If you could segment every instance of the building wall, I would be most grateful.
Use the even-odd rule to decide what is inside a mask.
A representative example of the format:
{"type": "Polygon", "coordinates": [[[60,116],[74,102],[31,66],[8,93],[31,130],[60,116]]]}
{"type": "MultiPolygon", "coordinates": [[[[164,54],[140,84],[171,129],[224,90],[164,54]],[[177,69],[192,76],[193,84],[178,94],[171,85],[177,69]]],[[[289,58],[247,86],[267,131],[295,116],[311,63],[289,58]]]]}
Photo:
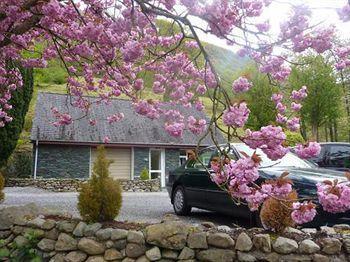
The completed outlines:
{"type": "Polygon", "coordinates": [[[134,150],[134,178],[135,178],[139,177],[143,168],[149,168],[149,148],[141,148],[135,147],[134,150]]]}
{"type": "Polygon", "coordinates": [[[166,174],[170,171],[178,167],[179,167],[179,163],[180,151],[179,149],[166,149],[165,152],[165,170],[166,174]]]}
{"type": "Polygon", "coordinates": [[[79,146],[75,145],[71,146],[63,145],[39,145],[37,165],[37,177],[48,178],[89,178],[89,170],[90,148],[87,146],[79,146]]]}

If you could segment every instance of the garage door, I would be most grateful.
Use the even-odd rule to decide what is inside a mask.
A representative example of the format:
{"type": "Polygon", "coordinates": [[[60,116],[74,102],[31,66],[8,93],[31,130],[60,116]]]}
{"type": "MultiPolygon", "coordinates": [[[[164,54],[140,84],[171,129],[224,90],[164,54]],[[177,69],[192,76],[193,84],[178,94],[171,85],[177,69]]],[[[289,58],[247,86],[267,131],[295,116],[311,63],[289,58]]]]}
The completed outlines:
{"type": "MultiPolygon", "coordinates": [[[[106,151],[107,159],[112,160],[113,160],[113,162],[110,166],[109,170],[112,177],[118,179],[131,179],[131,149],[126,149],[106,148],[106,151]]],[[[93,169],[93,164],[96,158],[97,154],[97,150],[94,148],[92,148],[91,153],[91,172],[93,169]]]]}

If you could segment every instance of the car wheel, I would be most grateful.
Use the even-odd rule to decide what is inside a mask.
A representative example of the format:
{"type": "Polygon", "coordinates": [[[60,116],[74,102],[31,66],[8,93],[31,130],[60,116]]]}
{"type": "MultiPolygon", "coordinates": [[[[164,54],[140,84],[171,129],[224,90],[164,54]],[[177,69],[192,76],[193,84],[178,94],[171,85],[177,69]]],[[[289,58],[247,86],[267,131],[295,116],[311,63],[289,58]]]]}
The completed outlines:
{"type": "Polygon", "coordinates": [[[173,206],[174,210],[177,215],[188,215],[191,211],[191,207],[187,205],[187,201],[183,187],[179,186],[177,186],[173,194],[173,206]]]}

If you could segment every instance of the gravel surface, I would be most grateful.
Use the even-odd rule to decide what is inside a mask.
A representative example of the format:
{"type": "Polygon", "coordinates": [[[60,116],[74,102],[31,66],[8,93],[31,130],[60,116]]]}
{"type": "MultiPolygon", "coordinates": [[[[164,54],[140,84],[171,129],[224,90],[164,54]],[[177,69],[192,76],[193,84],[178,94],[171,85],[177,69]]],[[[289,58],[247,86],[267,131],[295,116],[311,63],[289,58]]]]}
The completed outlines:
{"type": "MultiPolygon", "coordinates": [[[[168,196],[167,192],[162,192],[143,193],[135,192],[127,192],[123,193],[123,202],[121,212],[117,219],[120,221],[157,222],[161,221],[165,216],[174,215],[173,209],[168,196]]],[[[68,192],[60,193],[52,192],[41,189],[30,187],[12,187],[10,188],[5,188],[5,201],[0,206],[1,207],[26,204],[35,202],[39,206],[54,210],[66,211],[74,215],[78,215],[77,206],[77,192],[68,192]]],[[[197,209],[193,209],[190,216],[184,217],[178,217],[182,220],[192,223],[199,223],[205,221],[210,221],[220,225],[232,225],[233,223],[245,226],[247,226],[246,221],[240,221],[234,218],[226,216],[213,212],[209,212],[197,209]]]]}

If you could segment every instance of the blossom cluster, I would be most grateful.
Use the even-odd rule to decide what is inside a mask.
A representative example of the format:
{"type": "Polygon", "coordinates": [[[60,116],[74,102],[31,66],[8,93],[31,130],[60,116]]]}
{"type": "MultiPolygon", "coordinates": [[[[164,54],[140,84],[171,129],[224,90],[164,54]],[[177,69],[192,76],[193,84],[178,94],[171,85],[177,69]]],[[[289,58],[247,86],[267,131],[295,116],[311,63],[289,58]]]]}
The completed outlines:
{"type": "Polygon", "coordinates": [[[247,106],[246,102],[242,102],[238,104],[235,104],[223,112],[223,122],[226,126],[239,127],[243,127],[248,119],[250,111],[247,106]]]}
{"type": "Polygon", "coordinates": [[[315,142],[309,142],[304,145],[302,144],[298,144],[294,149],[297,155],[301,158],[306,159],[318,156],[321,150],[321,147],[319,143],[315,142]]]}
{"type": "Polygon", "coordinates": [[[303,201],[305,202],[297,202],[293,203],[293,210],[291,214],[292,219],[298,224],[302,224],[310,222],[313,220],[317,213],[316,208],[315,210],[316,205],[311,202],[303,201]]]}
{"type": "Polygon", "coordinates": [[[243,77],[240,77],[234,81],[232,86],[233,90],[233,91],[237,93],[244,92],[248,91],[252,86],[252,85],[247,78],[243,77]]]}
{"type": "Polygon", "coordinates": [[[349,182],[338,183],[336,180],[333,184],[331,181],[325,181],[325,182],[317,184],[317,193],[319,202],[325,211],[332,213],[337,213],[344,212],[350,209],[350,186],[349,182]]]}

